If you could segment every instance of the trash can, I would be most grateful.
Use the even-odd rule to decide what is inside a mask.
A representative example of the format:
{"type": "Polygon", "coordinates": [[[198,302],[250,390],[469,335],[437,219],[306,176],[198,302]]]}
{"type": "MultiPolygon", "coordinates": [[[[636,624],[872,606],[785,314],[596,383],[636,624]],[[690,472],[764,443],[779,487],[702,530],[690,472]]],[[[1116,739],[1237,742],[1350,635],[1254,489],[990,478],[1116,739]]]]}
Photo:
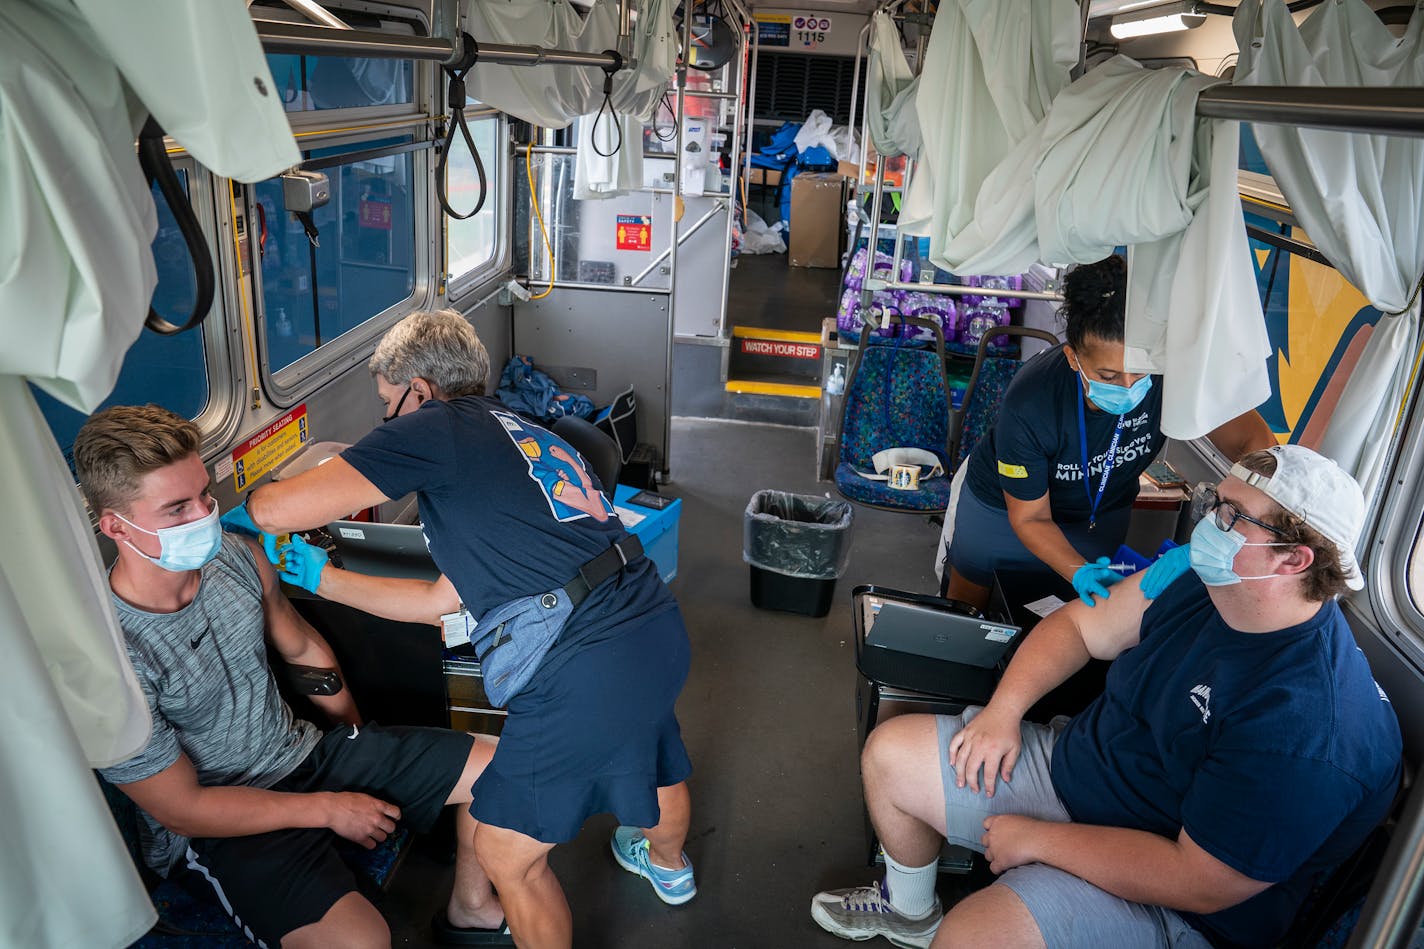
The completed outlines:
{"type": "Polygon", "coordinates": [[[848,502],[775,490],[762,490],[753,495],[745,511],[743,559],[750,565],[750,596],[755,607],[820,617],[829,613],[836,581],[843,572],[849,555],[853,509],[848,502]]]}

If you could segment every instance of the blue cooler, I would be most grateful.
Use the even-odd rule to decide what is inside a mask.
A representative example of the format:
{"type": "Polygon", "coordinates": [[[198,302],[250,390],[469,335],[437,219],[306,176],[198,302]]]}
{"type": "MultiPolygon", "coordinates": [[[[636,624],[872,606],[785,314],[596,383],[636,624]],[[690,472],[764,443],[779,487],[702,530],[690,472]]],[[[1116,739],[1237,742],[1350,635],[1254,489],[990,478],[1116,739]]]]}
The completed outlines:
{"type": "Polygon", "coordinates": [[[639,539],[646,555],[652,559],[662,580],[670,583],[677,575],[678,525],[682,500],[660,495],[656,496],[671,502],[661,509],[632,502],[631,498],[640,493],[640,488],[617,484],[614,496],[615,509],[629,531],[639,539]]]}

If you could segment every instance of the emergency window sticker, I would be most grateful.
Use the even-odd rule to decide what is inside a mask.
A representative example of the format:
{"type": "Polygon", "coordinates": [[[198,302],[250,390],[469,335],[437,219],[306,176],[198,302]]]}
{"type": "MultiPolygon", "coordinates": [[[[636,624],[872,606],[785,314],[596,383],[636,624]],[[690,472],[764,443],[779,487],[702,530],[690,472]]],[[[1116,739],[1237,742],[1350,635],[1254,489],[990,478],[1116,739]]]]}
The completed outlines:
{"type": "Polygon", "coordinates": [[[998,473],[1004,477],[1012,479],[1027,479],[1028,473],[1025,467],[1021,465],[1014,465],[1001,461],[997,461],[997,467],[998,473]]]}

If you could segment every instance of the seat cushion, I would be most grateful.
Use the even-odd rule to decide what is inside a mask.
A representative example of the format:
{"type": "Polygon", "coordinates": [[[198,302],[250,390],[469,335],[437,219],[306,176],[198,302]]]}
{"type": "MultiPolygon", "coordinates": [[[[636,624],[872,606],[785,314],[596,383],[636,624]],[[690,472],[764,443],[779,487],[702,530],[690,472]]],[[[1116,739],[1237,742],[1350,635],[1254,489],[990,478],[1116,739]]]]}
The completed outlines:
{"type": "Polygon", "coordinates": [[[932,513],[941,512],[947,508],[952,482],[949,477],[939,477],[921,481],[918,490],[908,491],[889,488],[886,482],[864,478],[849,464],[841,463],[835,472],[835,480],[838,491],[846,498],[852,501],[900,511],[932,513]]]}

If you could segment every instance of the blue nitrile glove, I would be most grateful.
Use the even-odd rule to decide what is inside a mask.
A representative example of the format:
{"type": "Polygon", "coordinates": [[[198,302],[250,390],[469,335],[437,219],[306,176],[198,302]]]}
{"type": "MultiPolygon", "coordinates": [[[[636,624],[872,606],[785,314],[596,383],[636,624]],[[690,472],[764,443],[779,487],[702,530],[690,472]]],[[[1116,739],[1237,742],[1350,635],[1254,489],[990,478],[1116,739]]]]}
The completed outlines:
{"type": "Polygon", "coordinates": [[[1111,568],[1111,559],[1105,556],[1098,558],[1096,562],[1086,563],[1077,569],[1072,578],[1072,585],[1084,603],[1091,607],[1097,605],[1093,597],[1109,598],[1107,587],[1121,580],[1122,576],[1111,568]]]}
{"type": "Polygon", "coordinates": [[[225,531],[255,538],[261,537],[262,533],[252,520],[247,508],[247,502],[245,498],[241,503],[222,514],[219,521],[225,531]]]}
{"type": "Polygon", "coordinates": [[[281,559],[280,576],[283,581],[315,594],[319,588],[321,575],[329,560],[328,552],[320,547],[308,543],[295,534],[289,543],[283,546],[278,553],[281,559]]]}
{"type": "Polygon", "coordinates": [[[279,557],[277,537],[260,530],[252,519],[247,509],[247,501],[245,498],[240,504],[224,513],[219,519],[225,531],[255,538],[259,540],[269,561],[275,566],[279,565],[279,557]]]}
{"type": "Polygon", "coordinates": [[[1155,599],[1183,574],[1191,569],[1189,545],[1179,545],[1168,550],[1144,571],[1141,583],[1141,591],[1146,598],[1155,599]]]}

